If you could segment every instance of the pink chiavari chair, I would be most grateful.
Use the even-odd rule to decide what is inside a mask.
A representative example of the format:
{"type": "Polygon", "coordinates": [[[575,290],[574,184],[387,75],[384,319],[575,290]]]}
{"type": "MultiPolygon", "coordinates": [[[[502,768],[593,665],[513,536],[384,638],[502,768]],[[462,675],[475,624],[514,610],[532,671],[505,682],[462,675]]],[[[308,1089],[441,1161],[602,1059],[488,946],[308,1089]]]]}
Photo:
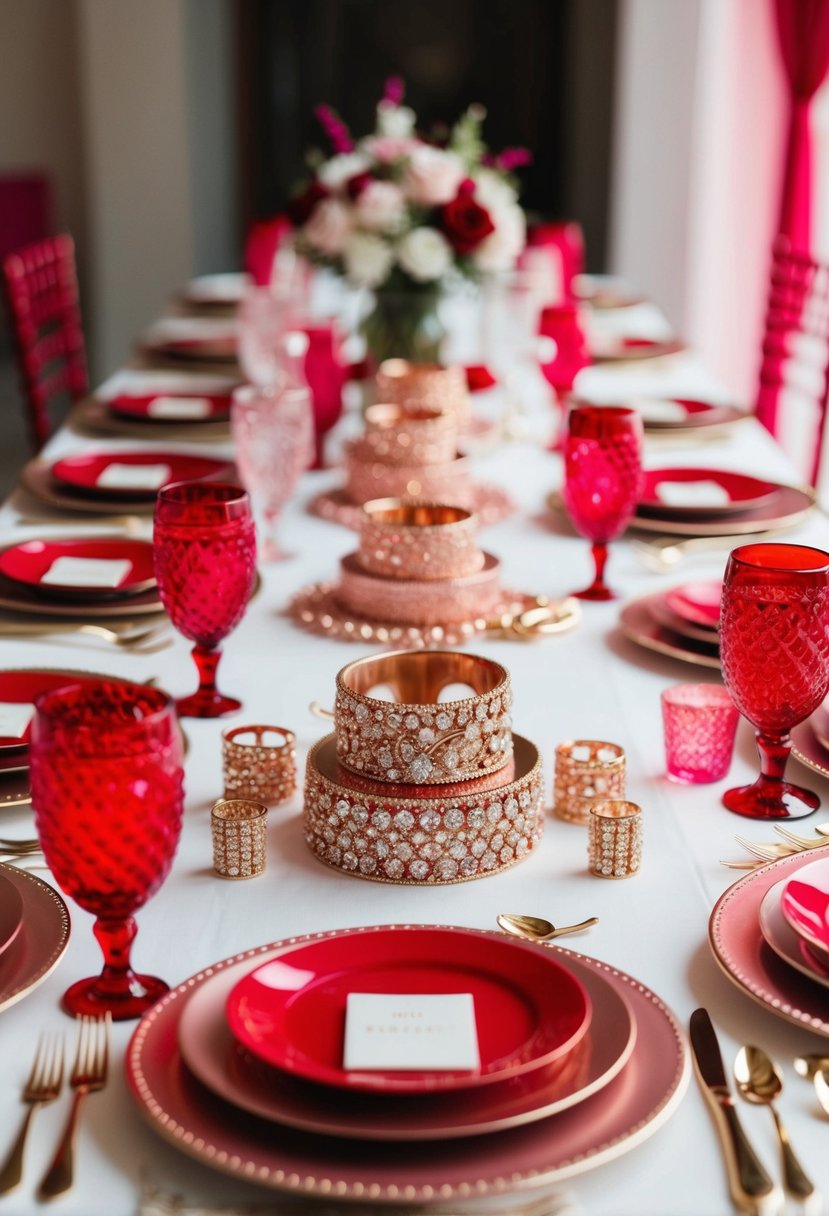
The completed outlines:
{"type": "Polygon", "coordinates": [[[820,472],[829,397],[829,265],[818,261],[807,254],[793,251],[786,238],[778,238],[773,250],[770,291],[762,350],[756,413],[759,420],[797,458],[811,484],[816,486],[820,472]]]}
{"type": "Polygon", "coordinates": [[[50,430],[49,406],[65,394],[74,402],[88,391],[88,381],[84,338],[81,322],[74,242],[70,235],[62,234],[35,243],[7,256],[3,262],[3,275],[26,409],[27,425],[34,450],[39,450],[47,440],[50,430]]]}

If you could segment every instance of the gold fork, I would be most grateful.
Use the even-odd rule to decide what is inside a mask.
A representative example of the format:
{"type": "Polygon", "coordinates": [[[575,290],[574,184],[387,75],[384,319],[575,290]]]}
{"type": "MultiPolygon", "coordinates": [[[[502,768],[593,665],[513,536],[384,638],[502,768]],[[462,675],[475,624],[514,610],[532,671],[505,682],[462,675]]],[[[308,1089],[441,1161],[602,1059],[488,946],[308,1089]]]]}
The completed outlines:
{"type": "Polygon", "coordinates": [[[81,1016],[76,1049],[70,1081],[74,1094],[72,1106],[65,1130],[52,1162],[38,1189],[38,1198],[44,1200],[52,1198],[68,1190],[73,1183],[74,1161],[74,1144],[80,1105],[86,1095],[103,1089],[107,1079],[111,1016],[108,1012],[101,1017],[81,1016]]]}
{"type": "Polygon", "coordinates": [[[165,638],[164,633],[169,629],[167,620],[157,624],[121,631],[93,623],[58,623],[43,625],[26,622],[4,623],[0,625],[0,637],[14,637],[47,638],[59,635],[83,635],[99,638],[118,647],[148,653],[153,653],[170,645],[173,639],[172,632],[165,638]]]}
{"type": "Polygon", "coordinates": [[[0,1172],[0,1194],[4,1194],[16,1187],[21,1180],[27,1134],[34,1112],[38,1107],[56,1099],[60,1093],[63,1077],[63,1036],[41,1036],[38,1041],[32,1068],[22,1093],[22,1100],[29,1107],[16,1139],[0,1172]]]}

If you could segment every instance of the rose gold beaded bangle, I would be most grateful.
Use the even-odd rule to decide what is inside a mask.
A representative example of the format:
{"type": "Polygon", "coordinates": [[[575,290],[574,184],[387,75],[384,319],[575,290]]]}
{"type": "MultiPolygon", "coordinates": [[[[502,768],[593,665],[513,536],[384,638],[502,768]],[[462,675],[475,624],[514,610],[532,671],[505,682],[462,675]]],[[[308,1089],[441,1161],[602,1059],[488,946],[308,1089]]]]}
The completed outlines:
{"type": "Polygon", "coordinates": [[[355,552],[340,560],[340,578],[336,591],[337,602],[346,611],[358,618],[411,626],[443,626],[494,615],[503,598],[500,576],[500,561],[491,554],[483,553],[484,563],[479,571],[455,578],[433,579],[390,578],[364,571],[355,552]]]}
{"type": "Polygon", "coordinates": [[[313,747],[306,766],[304,820],[306,843],[322,862],[350,874],[376,881],[422,885],[453,883],[482,877],[510,867],[528,856],[541,838],[543,826],[541,765],[537,749],[528,741],[516,735],[514,778],[495,789],[481,789],[473,780],[439,796],[401,797],[392,784],[359,782],[360,789],[352,788],[353,778],[336,764],[336,740],[332,734],[313,747]]]}
{"type": "Polygon", "coordinates": [[[588,824],[593,803],[599,799],[623,799],[625,795],[626,761],[624,750],[617,744],[596,740],[576,740],[563,743],[556,748],[553,798],[554,812],[559,818],[575,823],[588,824]]]}
{"type": "Polygon", "coordinates": [[[441,579],[458,577],[481,570],[485,558],[476,543],[477,520],[474,515],[463,508],[423,502],[404,502],[398,499],[378,499],[364,503],[361,527],[361,542],[358,558],[360,565],[370,573],[395,578],[441,579]]]}
{"type": "Polygon", "coordinates": [[[224,796],[228,799],[249,799],[273,806],[289,799],[296,789],[296,765],[295,734],[281,727],[265,725],[245,725],[226,730],[222,737],[224,784],[224,796]],[[277,742],[268,741],[268,736],[276,736],[277,742]]]}
{"type": "Polygon", "coordinates": [[[380,461],[366,448],[364,439],[348,441],[344,446],[344,461],[346,473],[346,493],[355,502],[360,503],[379,498],[419,499],[470,507],[473,494],[468,459],[457,457],[445,463],[426,465],[386,464],[380,461]]]}
{"type": "Polygon", "coordinates": [[[424,407],[437,409],[453,415],[461,427],[465,424],[470,414],[470,401],[464,368],[459,365],[443,366],[438,364],[414,363],[404,359],[392,358],[381,363],[376,376],[377,401],[396,403],[411,409],[424,407]]]}
{"type": "Polygon", "coordinates": [[[347,769],[376,780],[395,783],[436,784],[469,780],[503,768],[512,754],[511,714],[512,698],[509,674],[500,664],[482,657],[449,651],[397,652],[355,661],[338,672],[335,706],[335,729],[339,762],[347,769]],[[453,684],[473,688],[473,695],[460,700],[438,701],[439,693],[453,684]],[[389,688],[397,699],[391,702],[367,695],[372,689],[389,688]]]}
{"type": "Polygon", "coordinates": [[[366,429],[363,437],[365,449],[378,461],[388,464],[415,466],[447,463],[455,458],[457,450],[457,422],[453,415],[425,407],[408,410],[396,403],[378,403],[367,408],[364,415],[366,429]]]}

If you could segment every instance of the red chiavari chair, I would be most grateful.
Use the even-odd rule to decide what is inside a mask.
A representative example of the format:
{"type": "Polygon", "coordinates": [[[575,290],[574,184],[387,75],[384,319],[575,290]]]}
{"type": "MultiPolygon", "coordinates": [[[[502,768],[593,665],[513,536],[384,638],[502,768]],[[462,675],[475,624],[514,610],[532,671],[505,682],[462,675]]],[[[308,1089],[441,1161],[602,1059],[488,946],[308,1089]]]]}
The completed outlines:
{"type": "Polygon", "coordinates": [[[27,414],[27,424],[34,449],[39,450],[48,438],[50,430],[49,406],[65,394],[74,402],[88,391],[88,383],[84,337],[81,323],[74,242],[70,235],[63,234],[40,241],[7,256],[3,262],[3,276],[27,414]]]}
{"type": "Polygon", "coordinates": [[[778,238],[773,250],[770,290],[762,352],[756,411],[758,418],[798,462],[812,485],[816,485],[821,469],[829,394],[829,266],[791,248],[787,238],[778,238]]]}

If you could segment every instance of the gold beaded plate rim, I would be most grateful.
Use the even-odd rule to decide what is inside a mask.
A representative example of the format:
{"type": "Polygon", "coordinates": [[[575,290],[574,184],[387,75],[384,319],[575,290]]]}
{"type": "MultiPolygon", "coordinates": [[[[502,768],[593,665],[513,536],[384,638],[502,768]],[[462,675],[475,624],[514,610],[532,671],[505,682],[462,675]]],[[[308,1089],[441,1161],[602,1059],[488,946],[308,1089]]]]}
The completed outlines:
{"type": "MultiPolygon", "coordinates": [[[[264,1164],[256,1150],[245,1157],[233,1155],[193,1130],[191,1113],[171,1111],[160,1102],[143,1067],[143,1058],[152,1058],[151,1046],[147,1042],[159,1019],[172,1016],[167,1012],[173,1003],[184,1000],[196,985],[229,965],[249,959],[253,966],[267,953],[275,955],[304,943],[381,929],[438,928],[458,930],[458,926],[401,924],[339,929],[293,937],[240,952],[199,972],[162,997],[143,1017],[130,1040],[126,1055],[127,1083],[142,1115],[162,1138],[187,1155],[220,1172],[274,1189],[299,1195],[360,1200],[367,1203],[434,1203],[447,1200],[477,1199],[536,1188],[573,1177],[624,1155],[658,1131],[676,1111],[687,1089],[691,1072],[686,1040],[674,1013],[655,992],[630,975],[594,958],[552,945],[538,945],[530,948],[556,951],[563,963],[572,958],[629,990],[634,1000],[657,1012],[673,1042],[670,1078],[665,1081],[650,1108],[628,1127],[558,1163],[486,1176],[470,1167],[468,1180],[435,1185],[427,1183],[398,1185],[369,1179],[345,1181],[334,1174],[301,1173],[264,1164]]],[[[485,936],[501,936],[491,931],[463,928],[463,932],[485,936]]],[[[503,1135],[520,1135],[524,1129],[515,1129],[503,1135]]]]}
{"type": "MultiPolygon", "coordinates": [[[[330,522],[336,523],[355,531],[360,530],[364,504],[355,502],[349,498],[344,489],[336,489],[323,492],[312,498],[308,505],[309,513],[330,522]]],[[[471,500],[467,508],[475,515],[480,526],[489,526],[503,521],[515,513],[516,507],[508,493],[497,485],[486,483],[476,483],[470,488],[471,500]]]]}

